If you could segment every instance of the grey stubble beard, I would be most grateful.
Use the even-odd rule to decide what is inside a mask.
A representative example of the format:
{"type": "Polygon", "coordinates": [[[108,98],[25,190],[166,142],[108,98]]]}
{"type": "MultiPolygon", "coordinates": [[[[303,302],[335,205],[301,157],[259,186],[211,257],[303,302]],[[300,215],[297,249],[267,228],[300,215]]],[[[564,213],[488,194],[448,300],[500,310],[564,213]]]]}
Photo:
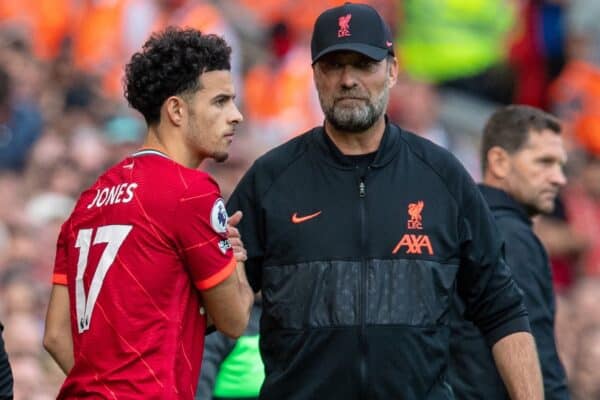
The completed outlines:
{"type": "Polygon", "coordinates": [[[375,101],[367,101],[364,106],[356,107],[342,107],[336,106],[335,101],[331,104],[326,104],[319,92],[319,99],[326,119],[336,130],[353,133],[361,133],[372,127],[381,116],[385,110],[389,99],[389,88],[387,85],[375,101]]]}

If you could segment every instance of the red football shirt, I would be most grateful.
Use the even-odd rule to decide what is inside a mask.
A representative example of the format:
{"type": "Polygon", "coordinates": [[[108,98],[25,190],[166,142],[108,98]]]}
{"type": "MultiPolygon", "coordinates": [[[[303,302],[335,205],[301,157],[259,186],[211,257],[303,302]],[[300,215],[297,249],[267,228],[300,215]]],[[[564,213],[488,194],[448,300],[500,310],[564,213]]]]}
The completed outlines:
{"type": "Polygon", "coordinates": [[[235,268],[236,263],[226,235],[227,214],[218,186],[207,174],[181,166],[155,150],[145,150],[137,153],[108,170],[93,186],[81,195],[70,218],[64,223],[58,240],[53,283],[67,285],[69,291],[75,362],[61,389],[58,398],[161,399],[192,399],[195,393],[203,351],[206,322],[198,291],[213,287],[227,278],[235,268]]]}

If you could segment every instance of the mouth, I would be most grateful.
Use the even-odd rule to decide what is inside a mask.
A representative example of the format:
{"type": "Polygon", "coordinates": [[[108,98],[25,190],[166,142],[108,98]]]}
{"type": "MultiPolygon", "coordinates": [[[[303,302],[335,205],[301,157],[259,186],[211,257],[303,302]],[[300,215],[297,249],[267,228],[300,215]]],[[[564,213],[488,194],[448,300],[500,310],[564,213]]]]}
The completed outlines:
{"type": "Polygon", "coordinates": [[[340,97],[335,100],[336,104],[338,102],[349,100],[354,101],[366,101],[368,100],[362,97],[340,97]]]}
{"type": "Polygon", "coordinates": [[[545,191],[541,192],[542,196],[555,198],[556,197],[557,197],[559,192],[554,190],[547,190],[545,191]]]}
{"type": "Polygon", "coordinates": [[[223,138],[228,141],[229,145],[231,142],[232,144],[233,138],[235,134],[234,132],[228,132],[223,135],[223,138]]]}

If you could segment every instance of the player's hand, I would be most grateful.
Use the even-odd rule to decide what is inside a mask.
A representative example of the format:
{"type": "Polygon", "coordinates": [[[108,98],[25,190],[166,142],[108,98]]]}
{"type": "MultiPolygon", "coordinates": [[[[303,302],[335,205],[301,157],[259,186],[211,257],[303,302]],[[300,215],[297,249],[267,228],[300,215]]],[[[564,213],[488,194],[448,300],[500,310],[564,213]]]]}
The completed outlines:
{"type": "Polygon", "coordinates": [[[247,260],[247,253],[242,241],[239,231],[236,227],[241,220],[243,215],[241,211],[237,210],[233,215],[229,217],[228,222],[227,230],[228,236],[229,241],[232,247],[236,261],[243,262],[247,260]]]}

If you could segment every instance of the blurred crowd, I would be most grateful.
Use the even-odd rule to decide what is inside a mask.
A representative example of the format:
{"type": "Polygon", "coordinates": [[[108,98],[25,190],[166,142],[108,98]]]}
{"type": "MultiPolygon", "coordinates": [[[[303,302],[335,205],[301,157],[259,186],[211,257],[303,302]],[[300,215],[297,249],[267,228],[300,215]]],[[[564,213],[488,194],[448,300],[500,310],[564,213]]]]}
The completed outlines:
{"type": "MultiPolygon", "coordinates": [[[[327,6],[341,4],[341,0],[23,0],[0,2],[0,317],[15,379],[15,399],[53,399],[64,376],[41,347],[43,322],[50,285],[56,237],[62,221],[67,217],[80,191],[93,182],[99,173],[138,147],[145,132],[144,120],[127,106],[122,94],[121,80],[124,64],[152,32],[170,25],[188,26],[223,35],[233,48],[233,68],[239,104],[246,118],[234,140],[229,160],[223,164],[208,162],[201,167],[215,176],[226,198],[248,166],[264,151],[323,121],[313,84],[310,63],[309,34],[315,17],[327,6]]],[[[401,80],[392,91],[388,116],[400,125],[449,149],[462,161],[477,181],[480,177],[478,146],[483,122],[498,105],[516,102],[541,107],[561,117],[569,154],[567,169],[569,181],[553,214],[537,219],[536,229],[551,256],[557,299],[556,336],[575,400],[600,399],[600,177],[600,23],[600,1],[591,0],[368,0],[385,18],[394,31],[396,52],[402,68],[401,80]]]]}

